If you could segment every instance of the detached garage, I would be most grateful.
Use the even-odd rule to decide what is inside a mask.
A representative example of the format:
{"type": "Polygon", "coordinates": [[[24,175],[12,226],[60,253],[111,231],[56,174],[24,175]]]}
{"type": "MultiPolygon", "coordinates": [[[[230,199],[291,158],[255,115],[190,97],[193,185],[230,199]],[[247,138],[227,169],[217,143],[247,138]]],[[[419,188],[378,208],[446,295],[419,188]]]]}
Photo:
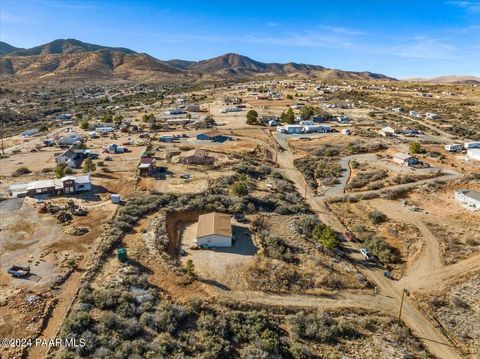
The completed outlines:
{"type": "Polygon", "coordinates": [[[213,247],[228,247],[232,246],[232,236],[231,215],[215,212],[210,213],[199,216],[198,221],[196,237],[196,243],[198,246],[213,247]]]}

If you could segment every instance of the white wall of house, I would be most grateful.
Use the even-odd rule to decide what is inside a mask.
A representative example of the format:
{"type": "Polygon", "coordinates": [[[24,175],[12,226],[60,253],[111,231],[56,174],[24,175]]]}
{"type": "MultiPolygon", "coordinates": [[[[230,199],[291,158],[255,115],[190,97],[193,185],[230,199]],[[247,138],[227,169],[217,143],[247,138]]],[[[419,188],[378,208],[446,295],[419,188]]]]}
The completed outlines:
{"type": "Polygon", "coordinates": [[[477,200],[466,195],[460,191],[456,192],[455,193],[455,198],[461,203],[471,208],[472,209],[480,209],[480,201],[477,200]]]}
{"type": "Polygon", "coordinates": [[[196,241],[198,246],[219,247],[228,247],[232,246],[232,238],[227,236],[217,235],[207,235],[209,236],[199,237],[201,238],[196,238],[196,241]]]}

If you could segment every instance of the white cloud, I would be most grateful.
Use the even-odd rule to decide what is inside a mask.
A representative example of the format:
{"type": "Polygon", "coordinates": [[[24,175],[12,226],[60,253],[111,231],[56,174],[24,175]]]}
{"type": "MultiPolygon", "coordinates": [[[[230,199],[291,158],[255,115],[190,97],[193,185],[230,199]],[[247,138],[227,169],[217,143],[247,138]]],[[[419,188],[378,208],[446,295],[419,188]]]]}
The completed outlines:
{"type": "Polygon", "coordinates": [[[321,29],[329,31],[333,33],[341,34],[344,35],[353,36],[366,35],[367,33],[359,30],[342,27],[329,26],[325,25],[321,25],[320,28],[321,29]]]}
{"type": "Polygon", "coordinates": [[[437,39],[424,36],[417,36],[412,39],[414,40],[387,47],[386,48],[386,52],[390,53],[397,56],[420,59],[430,59],[439,60],[452,59],[458,57],[458,50],[456,46],[448,42],[446,38],[437,39]]]}
{"type": "Polygon", "coordinates": [[[446,4],[463,8],[469,11],[474,12],[480,12],[480,2],[478,1],[457,1],[453,0],[451,1],[447,1],[446,4]]]}
{"type": "Polygon", "coordinates": [[[27,24],[31,24],[36,22],[36,19],[31,18],[26,16],[19,16],[14,14],[8,13],[4,11],[0,11],[0,23],[19,24],[23,25],[27,24]]]}

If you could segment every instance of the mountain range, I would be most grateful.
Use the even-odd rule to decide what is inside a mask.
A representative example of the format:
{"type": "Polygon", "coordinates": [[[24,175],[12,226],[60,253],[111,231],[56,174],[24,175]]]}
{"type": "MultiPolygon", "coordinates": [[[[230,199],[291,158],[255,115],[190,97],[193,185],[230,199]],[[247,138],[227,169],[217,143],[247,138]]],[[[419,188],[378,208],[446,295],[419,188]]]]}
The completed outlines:
{"type": "Polygon", "coordinates": [[[355,72],[330,69],[321,66],[295,63],[262,63],[241,55],[230,53],[213,58],[200,61],[191,61],[176,59],[165,61],[157,59],[147,54],[120,47],[111,47],[86,43],[73,39],[60,39],[28,49],[18,48],[0,41],[0,78],[26,81],[59,80],[110,80],[145,81],[163,81],[228,80],[249,79],[258,76],[308,76],[321,79],[370,80],[395,80],[385,75],[368,72],[355,72]]]}

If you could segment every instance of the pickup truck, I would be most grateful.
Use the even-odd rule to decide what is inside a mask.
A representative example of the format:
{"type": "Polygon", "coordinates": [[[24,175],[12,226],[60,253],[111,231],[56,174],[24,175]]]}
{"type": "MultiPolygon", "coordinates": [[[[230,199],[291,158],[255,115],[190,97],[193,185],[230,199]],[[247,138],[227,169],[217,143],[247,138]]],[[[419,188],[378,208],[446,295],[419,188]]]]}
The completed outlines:
{"type": "Polygon", "coordinates": [[[367,261],[374,260],[374,258],[370,251],[366,248],[362,248],[361,247],[360,252],[367,261]]]}
{"type": "Polygon", "coordinates": [[[30,268],[29,266],[25,267],[14,265],[12,265],[7,271],[11,276],[19,278],[24,277],[30,273],[30,268]]]}

